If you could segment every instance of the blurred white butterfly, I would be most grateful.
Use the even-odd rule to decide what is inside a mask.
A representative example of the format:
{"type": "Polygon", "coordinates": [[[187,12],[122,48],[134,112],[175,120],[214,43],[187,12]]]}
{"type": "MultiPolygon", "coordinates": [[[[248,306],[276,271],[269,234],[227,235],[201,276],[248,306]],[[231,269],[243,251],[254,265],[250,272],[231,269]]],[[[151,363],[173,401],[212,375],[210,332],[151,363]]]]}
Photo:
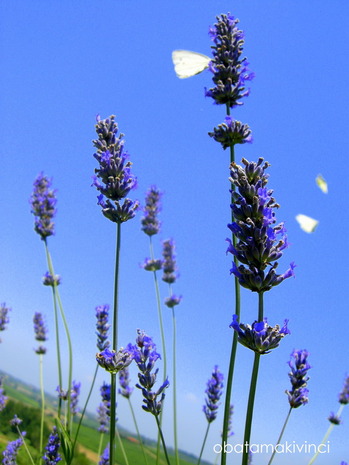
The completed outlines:
{"type": "Polygon", "coordinates": [[[208,67],[211,60],[208,56],[199,53],[186,50],[176,50],[172,52],[172,59],[177,77],[181,79],[190,77],[200,73],[208,67]]]}
{"type": "Polygon", "coordinates": [[[319,221],[303,214],[297,214],[296,219],[299,224],[301,229],[306,232],[310,233],[314,232],[317,227],[319,223],[319,221]]]}
{"type": "Polygon", "coordinates": [[[328,192],[328,187],[327,183],[321,174],[320,174],[316,177],[316,181],[315,179],[317,185],[321,190],[323,193],[327,194],[328,192]]]}

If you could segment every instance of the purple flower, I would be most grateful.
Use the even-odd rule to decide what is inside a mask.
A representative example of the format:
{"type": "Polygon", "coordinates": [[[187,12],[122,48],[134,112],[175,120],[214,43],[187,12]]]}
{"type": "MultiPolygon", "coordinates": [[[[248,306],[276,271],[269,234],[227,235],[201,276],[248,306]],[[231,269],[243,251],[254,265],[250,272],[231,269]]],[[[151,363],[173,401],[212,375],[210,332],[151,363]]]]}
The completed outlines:
{"type": "Polygon", "coordinates": [[[254,74],[249,71],[247,59],[241,57],[243,51],[244,39],[243,31],[239,30],[237,26],[239,20],[229,14],[217,16],[217,23],[211,28],[209,32],[214,43],[212,47],[213,58],[208,66],[213,75],[214,87],[206,91],[206,96],[212,97],[216,104],[226,104],[231,108],[242,104],[241,99],[249,95],[249,90],[245,90],[245,82],[253,78],[254,74]]]}
{"type": "Polygon", "coordinates": [[[61,279],[60,275],[54,275],[54,276],[47,271],[43,277],[42,280],[43,284],[47,286],[53,286],[51,287],[57,286],[61,283],[61,279]]]}
{"type": "Polygon", "coordinates": [[[161,194],[156,186],[151,186],[148,191],[146,195],[144,211],[144,216],[141,220],[142,227],[142,231],[149,236],[151,236],[159,233],[160,227],[160,223],[158,219],[158,215],[160,210],[160,202],[161,194]]]}
{"type": "Polygon", "coordinates": [[[162,260],[158,259],[152,259],[146,258],[144,262],[141,266],[144,270],[149,271],[157,271],[161,269],[162,267],[162,260]]]}
{"type": "MultiPolygon", "coordinates": [[[[6,326],[9,322],[8,312],[12,310],[11,309],[7,307],[5,303],[2,303],[0,306],[0,331],[4,331],[6,328],[6,326]]],[[[1,343],[1,338],[0,341],[1,343]]]]}
{"type": "Polygon", "coordinates": [[[119,388],[118,392],[124,397],[128,399],[129,399],[132,393],[134,388],[130,387],[129,369],[127,368],[126,368],[120,371],[119,372],[119,381],[121,388],[119,388]]]}
{"type": "Polygon", "coordinates": [[[110,421],[111,396],[111,385],[104,382],[100,389],[102,401],[97,410],[98,414],[98,420],[100,424],[98,431],[103,432],[108,432],[108,429],[110,421]]]}
{"type": "Polygon", "coordinates": [[[15,414],[13,418],[13,419],[10,420],[11,427],[12,426],[19,426],[22,422],[22,420],[15,414]]]}
{"type": "Polygon", "coordinates": [[[55,232],[53,219],[56,214],[56,205],[57,201],[55,195],[56,191],[51,189],[52,181],[42,173],[40,173],[34,182],[34,189],[30,199],[30,201],[32,208],[31,212],[35,215],[35,223],[34,230],[40,235],[42,240],[46,240],[47,237],[53,235],[55,232]]]}
{"type": "Polygon", "coordinates": [[[231,240],[227,239],[229,246],[227,251],[234,255],[242,265],[238,266],[233,262],[231,271],[238,279],[241,286],[256,292],[264,292],[279,284],[285,279],[294,275],[294,263],[291,263],[290,267],[285,273],[278,275],[275,271],[278,265],[277,261],[282,255],[284,250],[288,245],[285,227],[282,222],[275,226],[276,221],[274,209],[279,207],[272,195],[273,191],[265,187],[268,181],[268,175],[265,174],[265,170],[269,165],[260,158],[256,164],[243,159],[244,168],[234,163],[231,166],[231,183],[237,187],[237,191],[232,192],[233,202],[231,206],[235,221],[228,226],[239,242],[234,246],[231,240]]]}
{"type": "Polygon", "coordinates": [[[79,409],[77,405],[78,405],[78,398],[80,393],[81,383],[79,383],[75,381],[72,382],[71,393],[71,402],[70,407],[71,405],[71,411],[72,415],[76,415],[78,413],[79,409]]]}
{"type": "Polygon", "coordinates": [[[107,347],[105,350],[101,352],[96,354],[96,359],[99,365],[107,371],[111,373],[116,373],[128,366],[132,362],[133,358],[133,354],[127,349],[120,348],[118,352],[114,350],[110,351],[107,347]]]}
{"type": "Polygon", "coordinates": [[[108,323],[109,311],[109,305],[102,305],[95,308],[97,321],[96,325],[97,329],[96,333],[97,335],[97,347],[99,350],[101,352],[110,346],[110,342],[108,340],[108,331],[111,325],[108,323]]]}
{"type": "Polygon", "coordinates": [[[331,412],[328,418],[328,419],[331,423],[335,425],[339,425],[341,422],[340,416],[339,418],[338,416],[333,413],[335,412],[331,412]]]}
{"type": "MultiPolygon", "coordinates": [[[[45,324],[43,318],[42,314],[40,312],[36,312],[33,319],[34,325],[35,339],[42,342],[47,340],[46,333],[47,333],[47,329],[45,324]]],[[[46,352],[46,348],[40,345],[35,351],[38,354],[45,354],[46,352]]]]}
{"type": "Polygon", "coordinates": [[[6,397],[4,393],[3,382],[3,377],[0,377],[0,412],[5,408],[6,404],[8,398],[6,397]]]}
{"type": "Polygon", "coordinates": [[[60,441],[56,426],[54,426],[48,440],[48,442],[45,448],[46,452],[44,456],[43,455],[44,465],[54,465],[63,459],[61,457],[58,452],[60,445],[60,441]]]}
{"type": "Polygon", "coordinates": [[[203,411],[209,424],[216,419],[219,402],[221,396],[223,391],[223,374],[219,370],[216,364],[212,373],[212,377],[208,380],[207,384],[207,388],[205,392],[207,394],[207,398],[205,399],[206,405],[203,406],[203,411]]]}
{"type": "Polygon", "coordinates": [[[109,445],[108,443],[102,455],[98,464],[99,465],[110,465],[109,456],[109,445]]]}
{"type": "Polygon", "coordinates": [[[307,361],[308,353],[306,350],[294,350],[291,354],[291,359],[288,363],[291,369],[289,375],[292,387],[291,391],[286,391],[291,408],[297,408],[302,405],[305,405],[308,401],[307,395],[309,391],[306,388],[309,377],[307,376],[307,372],[311,367],[307,361]]]}
{"type": "Polygon", "coordinates": [[[267,318],[260,322],[255,321],[252,325],[239,323],[237,315],[233,315],[233,320],[230,325],[238,334],[238,340],[241,344],[259,354],[267,354],[273,349],[279,346],[280,341],[285,335],[290,334],[290,332],[287,327],[288,320],[284,320],[284,326],[280,329],[279,325],[272,327],[268,325],[267,318]]]}
{"type": "MultiPolygon", "coordinates": [[[[2,453],[3,457],[2,464],[5,465],[16,465],[16,459],[19,449],[23,444],[23,440],[24,439],[20,438],[16,440],[8,443],[6,448],[2,453]]],[[[23,431],[22,436],[26,435],[23,431]]]]}
{"type": "Polygon", "coordinates": [[[113,222],[120,223],[124,222],[134,217],[136,211],[139,207],[139,203],[126,198],[131,189],[135,188],[137,183],[136,179],[131,172],[131,167],[132,163],[128,160],[129,156],[124,150],[123,134],[117,136],[118,130],[118,125],[114,120],[115,116],[113,115],[104,120],[97,119],[96,130],[98,137],[93,143],[97,151],[94,155],[99,164],[99,168],[95,169],[96,176],[93,179],[93,184],[101,194],[98,197],[98,203],[102,208],[102,213],[113,222]],[[103,197],[107,198],[106,202],[103,197]]]}
{"type": "Polygon", "coordinates": [[[165,396],[165,392],[163,392],[169,385],[168,379],[166,379],[157,391],[151,391],[156,381],[158,370],[158,368],[152,373],[156,361],[161,357],[156,351],[156,347],[151,337],[150,337],[143,331],[137,329],[138,336],[136,340],[136,345],[128,345],[128,350],[132,351],[134,359],[140,372],[138,373],[139,383],[135,386],[142,390],[144,406],[143,404],[142,407],[145,411],[149,412],[156,416],[160,414],[165,396]],[[156,400],[160,394],[161,395],[160,400],[156,400]]]}
{"type": "Polygon", "coordinates": [[[175,282],[177,277],[175,273],[176,269],[175,252],[175,248],[174,241],[172,239],[163,241],[163,275],[162,280],[167,283],[171,284],[175,282]]]}
{"type": "Polygon", "coordinates": [[[209,132],[208,135],[221,144],[224,150],[229,147],[233,146],[236,144],[252,143],[252,139],[251,130],[247,124],[243,124],[239,121],[235,120],[230,116],[225,116],[225,122],[220,124],[217,128],[214,128],[214,132],[209,132]]]}
{"type": "Polygon", "coordinates": [[[339,402],[344,405],[349,403],[349,376],[347,376],[345,380],[343,388],[340,394],[339,395],[339,402]]]}
{"type": "Polygon", "coordinates": [[[166,298],[164,302],[167,307],[172,308],[176,306],[181,302],[182,296],[180,296],[172,295],[171,297],[167,298],[166,298]]]}

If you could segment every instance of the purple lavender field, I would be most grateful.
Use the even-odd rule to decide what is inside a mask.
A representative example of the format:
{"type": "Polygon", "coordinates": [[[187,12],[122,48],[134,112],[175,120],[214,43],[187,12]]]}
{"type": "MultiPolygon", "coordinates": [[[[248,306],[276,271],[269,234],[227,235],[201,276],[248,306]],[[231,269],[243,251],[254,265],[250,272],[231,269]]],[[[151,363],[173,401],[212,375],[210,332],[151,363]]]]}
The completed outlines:
{"type": "Polygon", "coordinates": [[[277,2],[272,0],[213,4],[207,0],[169,4],[131,0],[25,2],[1,3],[2,113],[2,278],[0,284],[0,371],[38,388],[36,436],[25,434],[28,418],[11,417],[13,397],[6,376],[0,378],[0,464],[86,465],[76,452],[92,414],[96,420],[91,438],[95,465],[178,465],[195,464],[246,465],[345,465],[349,463],[348,438],[349,367],[346,323],[346,260],[348,168],[346,129],[348,110],[348,5],[340,1],[277,2]],[[126,429],[133,439],[126,445],[118,437],[126,429]],[[56,398],[54,407],[49,407],[48,394],[56,398]]]}

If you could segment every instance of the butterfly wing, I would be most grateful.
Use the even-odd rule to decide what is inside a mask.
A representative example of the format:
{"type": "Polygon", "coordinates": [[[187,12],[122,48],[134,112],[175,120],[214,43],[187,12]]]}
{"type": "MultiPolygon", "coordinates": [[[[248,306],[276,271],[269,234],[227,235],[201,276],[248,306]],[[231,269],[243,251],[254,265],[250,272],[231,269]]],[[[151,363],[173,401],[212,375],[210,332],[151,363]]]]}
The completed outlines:
{"type": "Polygon", "coordinates": [[[296,219],[299,224],[301,229],[306,232],[310,233],[314,232],[317,227],[319,223],[319,221],[308,216],[303,214],[297,214],[296,219]]]}
{"type": "Polygon", "coordinates": [[[317,185],[321,190],[323,193],[327,194],[328,192],[328,187],[327,183],[321,174],[320,174],[316,177],[316,181],[315,179],[317,185]]]}
{"type": "Polygon", "coordinates": [[[172,59],[177,77],[182,79],[190,77],[200,73],[205,70],[208,66],[211,59],[207,56],[199,53],[186,50],[176,50],[172,52],[172,59]]]}

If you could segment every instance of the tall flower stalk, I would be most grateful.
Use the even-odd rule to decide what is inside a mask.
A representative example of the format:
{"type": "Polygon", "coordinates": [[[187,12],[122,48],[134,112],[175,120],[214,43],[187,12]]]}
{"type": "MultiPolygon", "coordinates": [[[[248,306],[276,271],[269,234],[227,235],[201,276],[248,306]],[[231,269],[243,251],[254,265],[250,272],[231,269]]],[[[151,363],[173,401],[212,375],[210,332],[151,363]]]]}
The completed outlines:
{"type": "MultiPolygon", "coordinates": [[[[229,13],[217,16],[217,22],[210,28],[209,33],[214,44],[212,50],[213,58],[209,65],[209,69],[212,73],[214,86],[206,91],[206,96],[211,97],[217,105],[225,105],[226,111],[225,121],[208,134],[223,146],[223,150],[230,148],[230,163],[235,162],[235,145],[252,141],[251,132],[249,126],[233,119],[231,115],[231,109],[243,104],[241,100],[250,94],[246,87],[246,82],[253,78],[254,74],[249,71],[247,58],[242,56],[244,43],[244,32],[238,28],[239,21],[229,13]]],[[[221,464],[226,465],[225,442],[227,443],[229,418],[235,362],[237,347],[237,337],[234,332],[232,342],[226,391],[222,438],[222,449],[221,464]]],[[[235,293],[235,313],[240,320],[240,287],[237,277],[234,281],[235,293]]],[[[232,233],[232,241],[236,246],[236,238],[232,233]]],[[[231,193],[235,191],[235,186],[231,183],[231,193]]],[[[232,213],[231,220],[235,221],[232,213]]]]}
{"type": "MultiPolygon", "coordinates": [[[[137,183],[136,179],[131,172],[131,167],[132,163],[128,160],[129,157],[124,148],[123,134],[118,135],[118,126],[115,120],[115,116],[112,115],[108,118],[102,121],[98,115],[97,119],[96,130],[98,139],[94,140],[93,144],[96,149],[94,157],[99,163],[99,167],[95,169],[95,175],[93,178],[93,184],[100,193],[97,204],[101,206],[103,215],[108,219],[117,224],[116,239],[115,266],[114,281],[114,298],[112,328],[112,347],[115,352],[118,346],[118,307],[119,285],[119,273],[121,238],[121,224],[133,218],[140,204],[126,197],[131,190],[135,188],[137,183]]],[[[109,456],[110,464],[114,465],[114,449],[116,414],[115,408],[116,400],[116,380],[115,373],[111,371],[111,414],[110,437],[110,451],[109,456]]]]}

